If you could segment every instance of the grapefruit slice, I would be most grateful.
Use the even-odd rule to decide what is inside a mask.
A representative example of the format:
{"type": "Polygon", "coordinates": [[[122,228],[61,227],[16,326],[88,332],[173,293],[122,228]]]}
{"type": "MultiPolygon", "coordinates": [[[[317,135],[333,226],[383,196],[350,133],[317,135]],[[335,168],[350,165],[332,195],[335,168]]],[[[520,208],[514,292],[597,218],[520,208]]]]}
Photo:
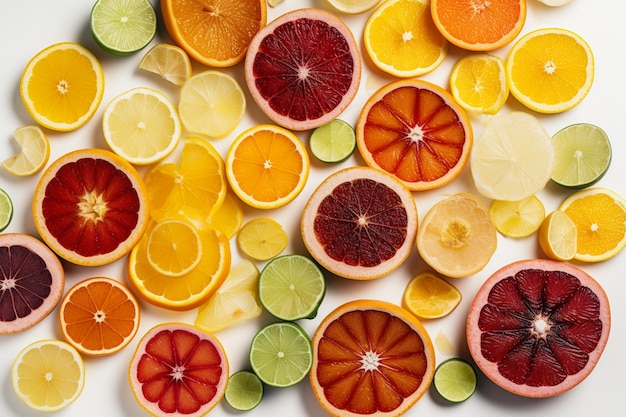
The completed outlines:
{"type": "Polygon", "coordinates": [[[357,92],[361,74],[361,63],[359,51],[353,34],[343,21],[329,12],[314,8],[302,8],[282,15],[260,30],[249,45],[245,61],[245,78],[252,97],[265,114],[276,123],[288,129],[301,131],[315,128],[327,123],[339,116],[353,100],[357,92]]]}
{"type": "Polygon", "coordinates": [[[88,149],[76,150],[63,155],[50,165],[41,177],[34,194],[32,208],[35,227],[46,244],[62,258],[75,264],[87,266],[94,266],[108,264],[127,254],[142,236],[147,226],[149,218],[148,197],[143,181],[134,167],[129,163],[112,152],[100,149],[88,149]]]}
{"type": "Polygon", "coordinates": [[[412,194],[395,177],[375,169],[363,166],[346,168],[332,174],[323,181],[313,193],[306,204],[301,220],[301,233],[305,246],[315,260],[330,272],[345,278],[357,280],[369,280],[381,277],[398,268],[415,248],[415,241],[418,223],[417,209],[412,194]]]}
{"type": "Polygon", "coordinates": [[[215,336],[183,323],[164,323],[155,326],[147,332],[138,344],[129,366],[129,382],[133,393],[138,403],[153,416],[177,416],[184,415],[190,417],[203,416],[216,406],[224,396],[229,373],[229,366],[226,354],[220,342],[215,336]]]}
{"type": "Polygon", "coordinates": [[[0,334],[8,334],[20,332],[33,326],[45,318],[55,307],[59,301],[63,292],[65,279],[64,270],[61,263],[55,254],[41,241],[29,235],[20,233],[0,234],[0,311],[0,334]]]}
{"type": "Polygon", "coordinates": [[[312,388],[320,404],[331,415],[344,417],[374,415],[382,417],[401,415],[417,402],[427,391],[432,381],[435,368],[435,357],[433,345],[426,330],[418,319],[403,308],[385,301],[367,300],[358,300],[348,302],[338,307],[322,320],[313,337],[313,365],[309,375],[312,388]]]}
{"type": "Polygon", "coordinates": [[[467,322],[467,339],[470,352],[476,363],[486,376],[499,386],[517,395],[536,398],[549,397],[560,394],[576,386],[586,378],[598,362],[608,339],[611,322],[609,302],[604,290],[597,281],[581,269],[569,263],[551,260],[529,259],[511,263],[501,268],[488,278],[478,291],[470,307],[467,322]]]}

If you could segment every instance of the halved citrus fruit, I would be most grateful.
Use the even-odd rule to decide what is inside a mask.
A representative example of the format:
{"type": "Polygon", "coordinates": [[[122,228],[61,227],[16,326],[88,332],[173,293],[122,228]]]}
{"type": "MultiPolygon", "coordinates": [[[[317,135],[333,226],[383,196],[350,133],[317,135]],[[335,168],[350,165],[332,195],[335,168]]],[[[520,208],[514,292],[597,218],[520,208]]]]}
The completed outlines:
{"type": "Polygon", "coordinates": [[[538,398],[558,395],[576,386],[586,378],[598,362],[608,339],[611,323],[609,300],[600,284],[583,270],[567,262],[537,259],[529,259],[511,263],[494,272],[482,285],[471,304],[467,320],[467,339],[471,355],[478,366],[486,376],[499,386],[518,395],[538,398]]]}
{"type": "Polygon", "coordinates": [[[221,343],[215,336],[183,323],[164,323],[155,326],[146,333],[138,344],[129,364],[129,383],[136,400],[149,413],[156,416],[176,416],[183,415],[191,417],[204,416],[220,402],[225,392],[229,374],[229,365],[226,353],[221,343]]]}
{"type": "Polygon", "coordinates": [[[41,171],[48,162],[50,153],[50,144],[48,138],[40,128],[36,126],[23,126],[15,129],[13,136],[20,149],[19,152],[2,161],[2,167],[12,174],[19,176],[27,176],[35,174],[41,171]]]}
{"type": "Polygon", "coordinates": [[[398,268],[407,258],[413,250],[418,227],[417,209],[412,194],[394,177],[381,171],[367,167],[352,167],[345,168],[330,175],[317,187],[307,202],[301,218],[301,234],[306,248],[319,264],[334,274],[346,278],[360,280],[368,280],[381,277],[398,268]]]}
{"type": "Polygon", "coordinates": [[[175,45],[160,43],[148,50],[139,63],[139,68],[146,71],[159,75],[167,81],[177,86],[181,86],[192,76],[192,68],[190,59],[187,53],[181,48],[175,45]]]}
{"type": "Polygon", "coordinates": [[[253,99],[268,117],[277,124],[292,130],[308,130],[322,125],[338,117],[353,100],[357,92],[361,75],[361,62],[357,44],[351,31],[343,21],[329,12],[313,8],[303,8],[283,14],[259,31],[251,41],[245,60],[245,79],[253,99]]]}
{"type": "Polygon", "coordinates": [[[65,274],[62,264],[54,253],[41,241],[29,235],[20,233],[5,233],[0,235],[0,263],[2,270],[0,277],[0,334],[8,334],[20,332],[33,326],[45,318],[55,307],[63,294],[65,282],[65,274]]]}
{"type": "Polygon", "coordinates": [[[62,156],[52,163],[41,176],[34,194],[32,210],[35,227],[45,243],[61,257],[70,262],[80,265],[91,266],[108,264],[126,255],[139,240],[147,227],[150,215],[148,196],[143,181],[134,167],[122,158],[110,151],[93,148],[74,150],[62,156]]]}
{"type": "Polygon", "coordinates": [[[468,161],[473,141],[473,135],[470,122],[465,112],[448,92],[432,83],[417,79],[408,79],[392,82],[382,87],[369,98],[361,111],[356,128],[357,145],[361,155],[369,166],[388,172],[398,178],[408,189],[416,191],[436,188],[448,183],[459,175],[468,161]]]}
{"type": "Polygon", "coordinates": [[[435,367],[435,354],[431,340],[425,328],[417,318],[399,306],[385,301],[357,300],[348,302],[338,307],[326,316],[319,325],[313,336],[313,364],[309,377],[314,394],[323,408],[332,416],[357,417],[376,414],[383,417],[400,416],[418,401],[428,390],[433,378],[435,367]]]}

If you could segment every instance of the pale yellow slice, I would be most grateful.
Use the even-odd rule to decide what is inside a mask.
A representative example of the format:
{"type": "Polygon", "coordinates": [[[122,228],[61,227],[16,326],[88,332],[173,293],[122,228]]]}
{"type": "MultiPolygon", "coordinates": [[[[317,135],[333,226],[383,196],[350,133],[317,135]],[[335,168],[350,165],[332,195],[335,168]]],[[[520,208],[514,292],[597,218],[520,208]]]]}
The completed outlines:
{"type": "Polygon", "coordinates": [[[577,232],[576,225],[569,216],[560,210],[555,210],[546,217],[539,228],[538,235],[540,247],[549,258],[562,261],[568,261],[574,258],[577,252],[577,232]]]}
{"type": "Polygon", "coordinates": [[[382,0],[326,0],[334,9],[340,12],[348,14],[357,14],[362,13],[371,9],[378,5],[382,0]]]}
{"type": "Polygon", "coordinates": [[[495,114],[504,106],[509,94],[505,73],[504,62],[500,57],[485,53],[478,53],[465,56],[458,60],[451,72],[449,84],[452,94],[459,104],[468,111],[475,113],[495,114]]]}
{"type": "Polygon", "coordinates": [[[494,200],[491,204],[489,214],[491,220],[498,231],[503,235],[509,237],[520,238],[527,237],[539,229],[545,217],[545,208],[542,202],[535,194],[521,200],[513,201],[494,200]]]}
{"type": "Polygon", "coordinates": [[[36,126],[23,126],[16,129],[13,136],[15,141],[20,146],[20,152],[2,161],[3,168],[13,175],[22,176],[27,176],[35,174],[42,170],[48,161],[50,153],[50,144],[48,138],[40,128],[36,126]]]}
{"type": "Polygon", "coordinates": [[[289,239],[287,234],[281,224],[270,218],[261,217],[253,219],[249,221],[242,227],[237,236],[237,243],[240,250],[248,256],[256,260],[268,260],[280,254],[287,246],[289,239]]]}
{"type": "Polygon", "coordinates": [[[164,79],[173,84],[181,86],[192,76],[192,68],[190,59],[186,52],[181,48],[175,45],[162,43],[156,45],[146,53],[140,62],[139,68],[146,71],[160,75],[164,79]]]}

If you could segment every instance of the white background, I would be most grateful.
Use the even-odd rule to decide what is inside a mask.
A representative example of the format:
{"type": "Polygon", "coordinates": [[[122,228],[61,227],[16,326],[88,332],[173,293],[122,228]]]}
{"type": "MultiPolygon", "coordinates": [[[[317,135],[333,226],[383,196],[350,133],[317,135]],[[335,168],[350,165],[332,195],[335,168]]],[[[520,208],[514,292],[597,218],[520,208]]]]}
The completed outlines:
{"type": "MultiPolygon", "coordinates": [[[[16,127],[34,123],[23,107],[19,94],[19,79],[28,60],[47,45],[63,41],[77,41],[92,50],[101,61],[106,77],[105,95],[99,110],[88,124],[70,134],[46,131],[51,143],[51,161],[72,149],[83,147],[106,147],[101,131],[102,111],[110,99],[129,88],[140,86],[156,87],[177,101],[178,89],[157,77],[137,69],[140,60],[147,49],[129,57],[115,57],[99,49],[90,36],[88,20],[92,2],[85,0],[23,0],[3,3],[3,22],[0,26],[0,38],[3,42],[0,70],[0,161],[8,157],[17,149],[12,142],[12,132],[16,127]]],[[[587,122],[600,126],[609,134],[613,148],[613,164],[599,184],[626,196],[624,157],[626,153],[624,115],[624,84],[625,30],[626,1],[620,0],[578,0],[559,8],[549,8],[534,0],[528,0],[528,16],[522,34],[539,27],[560,27],[573,30],[587,40],[595,54],[595,80],[590,93],[579,106],[563,114],[539,117],[550,134],[572,123],[587,122]]],[[[414,416],[522,416],[618,415],[623,404],[626,340],[626,304],[622,300],[626,293],[625,253],[612,259],[598,264],[577,264],[603,284],[610,299],[612,310],[612,331],[604,353],[595,370],[581,385],[558,397],[541,400],[520,398],[497,387],[480,374],[476,394],[463,404],[446,405],[432,389],[406,414],[414,416]]],[[[86,385],[82,394],[74,404],[55,414],[61,416],[138,416],[146,414],[135,402],[127,384],[127,365],[139,337],[155,324],[168,321],[194,322],[196,312],[176,313],[142,304],[141,327],[137,336],[125,349],[110,357],[86,358],[86,385]]],[[[498,238],[498,249],[486,268],[474,276],[452,281],[463,293],[462,303],[449,317],[425,322],[433,340],[438,335],[447,338],[454,347],[452,353],[437,349],[437,362],[451,355],[468,358],[464,334],[464,325],[467,309],[477,288],[496,269],[514,260],[543,256],[534,236],[523,239],[498,238]]],[[[358,298],[377,298],[399,303],[406,283],[415,274],[427,268],[415,250],[405,264],[393,274],[372,282],[353,282],[327,274],[327,294],[316,319],[299,322],[311,335],[322,317],[342,302],[358,298]]],[[[39,339],[60,337],[56,311],[33,328],[19,334],[0,336],[0,417],[41,415],[22,404],[11,388],[10,370],[13,359],[21,348],[39,339]]],[[[299,216],[308,197],[318,182],[337,169],[362,162],[356,153],[350,160],[333,167],[313,161],[309,180],[301,195],[286,207],[270,211],[246,209],[246,220],[258,216],[272,216],[288,230],[291,241],[286,253],[306,253],[299,234],[299,216]]],[[[306,379],[299,385],[284,389],[267,389],[262,404],[248,415],[268,415],[311,416],[324,415],[306,379]]],[[[14,199],[15,215],[7,231],[36,234],[30,212],[32,194],[39,177],[16,178],[0,169],[0,184],[14,199]]],[[[272,319],[265,312],[260,318],[220,332],[216,334],[225,346],[232,371],[246,368],[249,341],[260,326],[272,319]]],[[[364,101],[380,86],[394,79],[376,72],[364,54],[364,72],[357,98],[341,117],[354,125],[364,101]]],[[[475,192],[468,166],[460,177],[444,188],[415,194],[420,220],[433,203],[458,191],[475,192]]],[[[104,267],[80,267],[66,264],[66,290],[75,283],[90,276],[105,275],[127,282],[124,259],[104,267]]],[[[230,136],[212,141],[223,155],[235,136],[249,126],[268,121],[248,95],[248,112],[241,125],[230,136]]],[[[444,64],[423,78],[446,87],[451,66],[466,53],[452,46],[444,64]]],[[[268,21],[293,8],[308,6],[327,8],[322,0],[284,0],[277,8],[268,8],[268,21]]],[[[551,184],[539,194],[548,212],[556,209],[569,192],[551,184]]],[[[368,14],[342,16],[352,29],[363,54],[362,32],[368,14]]],[[[217,416],[236,415],[223,400],[211,413],[217,416]]],[[[171,41],[164,28],[159,12],[159,33],[152,44],[171,41]]],[[[240,64],[227,70],[246,88],[240,64]]],[[[502,111],[526,110],[511,97],[502,111]]],[[[476,135],[480,135],[483,118],[472,119],[476,135]]],[[[505,57],[508,46],[492,53],[505,57]]],[[[233,243],[234,263],[240,257],[233,243]]],[[[194,63],[194,72],[207,69],[194,63]]],[[[307,132],[298,134],[307,143],[307,132]]]]}

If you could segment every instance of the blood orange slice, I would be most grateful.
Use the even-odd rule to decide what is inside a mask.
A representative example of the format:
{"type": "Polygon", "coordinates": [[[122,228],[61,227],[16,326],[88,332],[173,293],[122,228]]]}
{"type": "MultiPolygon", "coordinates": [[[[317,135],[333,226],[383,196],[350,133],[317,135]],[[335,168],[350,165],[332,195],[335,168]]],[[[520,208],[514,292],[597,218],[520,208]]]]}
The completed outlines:
{"type": "Polygon", "coordinates": [[[483,373],[495,383],[508,391],[522,396],[538,398],[558,395],[574,387],[584,380],[596,365],[607,342],[611,323],[609,302],[605,292],[596,280],[579,268],[569,263],[551,260],[530,259],[515,262],[501,268],[485,281],[472,302],[467,319],[467,339],[471,355],[483,373]]]}
{"type": "Polygon", "coordinates": [[[215,336],[183,323],[164,323],[155,326],[144,335],[137,347],[129,365],[129,383],[137,401],[146,411],[155,416],[179,416],[184,415],[190,417],[203,416],[216,406],[224,395],[229,373],[229,366],[226,354],[220,342],[215,336]]]}
{"type": "Polygon", "coordinates": [[[314,394],[324,409],[333,416],[359,416],[374,415],[383,417],[401,415],[419,400],[431,385],[435,368],[435,357],[433,345],[425,328],[415,316],[398,306],[384,301],[357,300],[341,305],[323,319],[313,336],[313,362],[310,379],[314,394]]]}
{"type": "Polygon", "coordinates": [[[147,227],[149,216],[147,192],[141,178],[133,166],[112,152],[99,149],[80,149],[63,155],[48,167],[41,177],[35,191],[32,206],[34,223],[38,232],[47,245],[65,260],[79,265],[92,266],[108,264],[126,255],[139,240],[147,227]]]}
{"type": "Polygon", "coordinates": [[[44,243],[29,235],[20,233],[8,233],[0,235],[0,334],[7,334],[20,332],[33,326],[45,318],[55,307],[59,301],[63,292],[65,279],[64,270],[61,263],[54,253],[44,243]]]}
{"type": "Polygon", "coordinates": [[[340,19],[328,12],[313,8],[303,8],[284,14],[268,24],[257,33],[249,45],[245,61],[245,78],[252,97],[269,118],[283,127],[294,130],[306,130],[316,128],[338,117],[354,99],[358,89],[361,73],[361,62],[357,44],[351,31],[340,19]]]}
{"type": "Polygon", "coordinates": [[[429,82],[416,79],[406,79],[392,82],[382,87],[369,98],[361,111],[356,128],[357,145],[362,157],[369,166],[391,173],[399,179],[412,191],[434,189],[450,182],[460,174],[468,160],[473,141],[473,133],[469,119],[465,112],[447,91],[429,82]]]}
{"type": "Polygon", "coordinates": [[[349,167],[333,173],[322,182],[313,193],[306,204],[301,220],[301,232],[304,244],[310,253],[324,268],[341,277],[358,280],[368,280],[382,277],[399,267],[414,249],[418,223],[417,210],[412,194],[394,177],[381,171],[367,167],[349,167]]]}

